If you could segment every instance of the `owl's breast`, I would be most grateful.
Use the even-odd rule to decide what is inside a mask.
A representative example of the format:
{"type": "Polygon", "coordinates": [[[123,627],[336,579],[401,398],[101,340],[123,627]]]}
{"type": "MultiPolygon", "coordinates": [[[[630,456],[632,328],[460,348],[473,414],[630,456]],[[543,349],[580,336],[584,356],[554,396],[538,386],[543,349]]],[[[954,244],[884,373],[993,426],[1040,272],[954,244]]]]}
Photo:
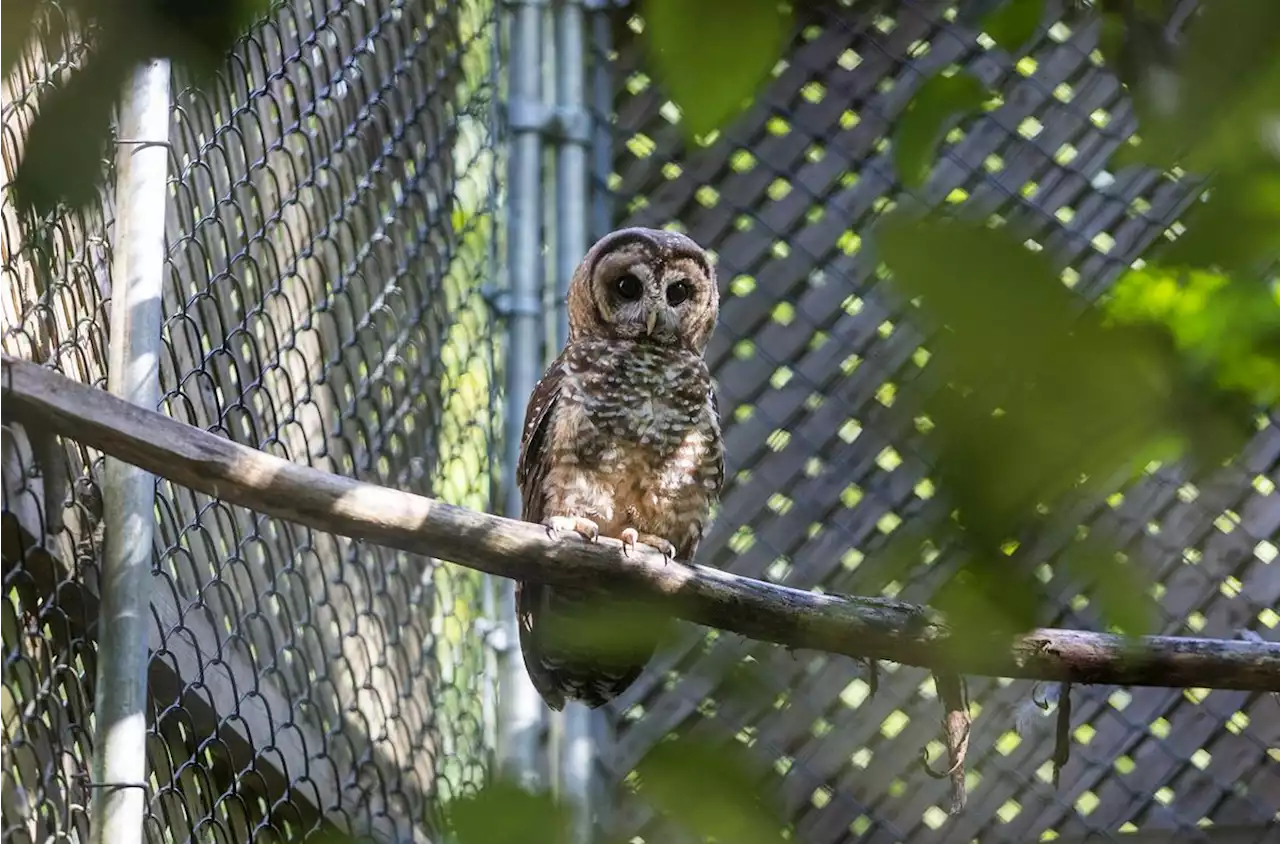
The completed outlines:
{"type": "Polygon", "coordinates": [[[671,457],[688,433],[707,422],[710,381],[702,359],[687,353],[659,352],[634,347],[620,351],[613,348],[596,356],[568,360],[565,378],[564,400],[575,409],[575,433],[590,452],[593,445],[600,449],[602,459],[646,455],[653,461],[671,457]]]}
{"type": "Polygon", "coordinates": [[[607,536],[629,524],[648,532],[674,537],[682,534],[687,523],[704,521],[717,486],[721,443],[718,423],[710,398],[711,379],[700,356],[613,346],[567,360],[557,440],[560,466],[572,466],[576,488],[590,494],[577,496],[578,500],[598,500],[597,515],[607,536]]]}

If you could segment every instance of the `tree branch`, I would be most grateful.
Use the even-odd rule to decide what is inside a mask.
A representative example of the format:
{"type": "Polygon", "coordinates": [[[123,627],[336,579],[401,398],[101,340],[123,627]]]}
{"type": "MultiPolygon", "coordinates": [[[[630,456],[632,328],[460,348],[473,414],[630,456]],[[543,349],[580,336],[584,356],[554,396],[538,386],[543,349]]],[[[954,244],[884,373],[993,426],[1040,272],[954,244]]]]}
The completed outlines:
{"type": "Polygon", "coordinates": [[[1037,629],[1011,642],[958,643],[942,617],[928,608],[891,600],[819,594],[758,581],[702,566],[666,563],[658,552],[642,547],[625,557],[617,540],[603,539],[595,544],[552,539],[541,526],[467,510],[434,500],[313,469],[229,441],[66,378],[38,364],[3,356],[3,410],[184,486],[240,506],[316,529],[446,560],[495,575],[562,586],[603,587],[657,601],[677,617],[785,646],[887,660],[954,673],[1087,683],[1280,691],[1280,643],[1156,636],[1129,640],[1114,635],[1057,629],[1037,629]]]}

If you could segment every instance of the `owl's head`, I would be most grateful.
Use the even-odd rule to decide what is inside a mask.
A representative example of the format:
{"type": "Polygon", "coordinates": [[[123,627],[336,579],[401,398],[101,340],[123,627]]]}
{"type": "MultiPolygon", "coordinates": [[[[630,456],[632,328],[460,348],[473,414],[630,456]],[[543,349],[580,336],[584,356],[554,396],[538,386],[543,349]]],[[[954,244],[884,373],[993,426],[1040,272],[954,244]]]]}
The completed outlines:
{"type": "Polygon", "coordinates": [[[718,313],[719,295],[713,267],[705,251],[687,236],[672,232],[643,228],[627,228],[609,233],[592,246],[575,272],[568,291],[569,340],[595,335],[644,340],[658,344],[683,344],[700,354],[704,351],[712,333],[718,313]]]}

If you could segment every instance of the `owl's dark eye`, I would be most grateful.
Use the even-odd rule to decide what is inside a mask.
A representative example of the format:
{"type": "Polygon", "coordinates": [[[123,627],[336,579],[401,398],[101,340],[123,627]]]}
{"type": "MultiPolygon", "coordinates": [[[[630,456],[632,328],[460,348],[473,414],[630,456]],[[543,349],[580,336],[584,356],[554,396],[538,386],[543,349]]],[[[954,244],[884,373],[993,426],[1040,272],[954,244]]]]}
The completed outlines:
{"type": "Polygon", "coordinates": [[[618,295],[625,300],[634,300],[639,299],[642,293],[643,286],[641,282],[635,275],[629,274],[625,274],[616,280],[615,285],[618,295]]]}
{"type": "Polygon", "coordinates": [[[686,301],[689,297],[691,293],[691,288],[688,282],[684,280],[679,280],[668,285],[666,289],[666,298],[669,305],[674,307],[686,301]]]}

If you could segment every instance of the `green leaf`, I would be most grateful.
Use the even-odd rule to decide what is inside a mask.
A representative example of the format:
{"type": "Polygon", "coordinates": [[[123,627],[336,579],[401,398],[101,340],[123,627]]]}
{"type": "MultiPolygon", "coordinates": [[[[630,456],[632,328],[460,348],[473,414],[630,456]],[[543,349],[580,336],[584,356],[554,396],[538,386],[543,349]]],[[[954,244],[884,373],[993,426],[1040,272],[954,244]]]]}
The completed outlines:
{"type": "Polygon", "coordinates": [[[24,144],[24,153],[16,172],[13,186],[19,209],[39,215],[50,213],[61,202],[77,209],[95,201],[105,176],[105,162],[111,154],[111,111],[125,79],[125,69],[91,54],[85,65],[74,70],[66,82],[42,98],[38,115],[32,124],[24,144]]]}
{"type": "Polygon", "coordinates": [[[0,29],[0,59],[3,74],[6,78],[21,56],[33,32],[32,25],[38,5],[37,0],[3,0],[3,25],[0,29]]]}
{"type": "MultiPolygon", "coordinates": [[[[149,4],[81,2],[76,10],[92,19],[98,31],[93,52],[62,86],[43,98],[24,145],[25,153],[14,180],[15,193],[22,209],[45,215],[60,203],[77,209],[95,201],[105,173],[104,161],[111,155],[110,115],[121,95],[128,73],[141,61],[149,57],[168,57],[186,72],[187,82],[203,83],[225,65],[226,56],[236,39],[269,9],[269,0],[235,0],[221,4],[183,0],[149,4]]],[[[5,4],[5,68],[18,54],[10,42],[18,43],[16,23],[30,23],[24,1],[5,4]]]]}
{"type": "Polygon", "coordinates": [[[1026,567],[997,553],[987,555],[975,550],[974,555],[950,578],[941,585],[930,601],[930,605],[943,614],[952,632],[952,646],[964,650],[985,643],[990,647],[991,640],[1006,641],[1033,628],[1038,620],[1037,611],[1044,596],[1040,587],[1026,567]]]}
{"type": "Polygon", "coordinates": [[[565,608],[547,618],[540,634],[549,650],[569,650],[602,663],[624,667],[646,661],[656,648],[673,642],[675,630],[673,617],[660,606],[632,599],[619,599],[602,592],[591,601],[574,605],[572,609],[565,608]]]}
{"type": "Polygon", "coordinates": [[[719,129],[744,109],[769,77],[791,32],[791,11],[775,0],[646,0],[644,11],[650,58],[659,84],[681,110],[681,124],[688,135],[698,137],[719,129]]]}
{"type": "Polygon", "coordinates": [[[1017,534],[1040,502],[1051,506],[1064,494],[1079,489],[1101,491],[1114,476],[1152,454],[1166,455],[1172,436],[1192,447],[1205,449],[1206,460],[1219,457],[1218,447],[1204,439],[1206,432],[1243,431],[1250,422],[1228,398],[1212,390],[1195,394],[1166,329],[1152,325],[1105,325],[1100,310],[1088,307],[1060,283],[1046,255],[1029,251],[1006,233],[935,216],[915,221],[900,211],[882,221],[875,238],[897,287],[910,298],[920,297],[923,310],[944,327],[930,345],[949,387],[924,398],[924,410],[935,423],[936,473],[941,486],[956,502],[960,522],[979,550],[990,551],[1017,534]],[[1192,425],[1187,402],[1200,414],[1192,425]]]}
{"type": "MultiPolygon", "coordinates": [[[[1250,0],[1215,0],[1203,7],[1187,26],[1181,77],[1184,88],[1179,111],[1188,121],[1209,116],[1225,117],[1235,102],[1246,99],[1255,87],[1264,82],[1280,60],[1280,4],[1250,0]]],[[[1280,104],[1280,91],[1271,91],[1271,104],[1280,104]]]]}
{"type": "Polygon", "coordinates": [[[771,778],[740,744],[732,742],[702,740],[677,735],[657,744],[637,765],[640,795],[699,839],[736,844],[783,844],[781,814],[771,801],[780,791],[779,782],[765,783],[771,778]]]}
{"type": "MultiPolygon", "coordinates": [[[[1067,495],[1103,493],[1153,460],[1187,457],[1200,466],[1216,465],[1240,451],[1249,436],[1253,412],[1240,393],[1204,377],[1205,368],[1179,351],[1174,319],[1162,305],[1172,295],[1162,287],[1154,304],[1132,283],[1118,294],[1117,316],[1088,305],[1061,284],[1047,255],[1029,250],[1005,232],[932,214],[916,220],[900,210],[881,221],[874,239],[898,289],[914,301],[939,329],[929,345],[946,387],[923,396],[921,409],[937,425],[930,437],[939,489],[956,505],[955,516],[970,554],[962,569],[943,589],[934,603],[956,620],[958,645],[972,645],[984,624],[1000,636],[1024,629],[1033,622],[1039,586],[1001,550],[1038,520],[1039,505],[1055,508],[1067,495]]],[[[1139,570],[1130,566],[1108,574],[1109,553],[1092,549],[1069,559],[1076,573],[1097,580],[1091,593],[1108,623],[1131,633],[1146,631],[1151,619],[1139,570]]],[[[1242,305],[1227,310],[1224,298],[1216,325],[1191,322],[1206,356],[1232,333],[1228,320],[1244,320],[1242,305]]],[[[1233,350],[1220,356],[1240,358],[1244,352],[1233,350]]]]}
{"type": "Polygon", "coordinates": [[[997,44],[1008,52],[1016,55],[1038,30],[1044,14],[1045,0],[1006,0],[983,18],[981,27],[997,44]]]}
{"type": "MultiPolygon", "coordinates": [[[[148,47],[152,55],[165,56],[184,66],[199,83],[204,83],[225,65],[227,54],[239,36],[270,9],[270,0],[229,0],[213,3],[196,0],[168,0],[148,5],[151,16],[144,24],[150,37],[148,47]]],[[[113,29],[119,26],[126,33],[139,25],[132,15],[132,4],[103,4],[104,24],[113,29]]]]}
{"type": "Polygon", "coordinates": [[[1125,78],[1123,60],[1125,44],[1126,24],[1124,19],[1121,15],[1108,12],[1100,15],[1099,22],[1098,49],[1110,69],[1115,72],[1120,81],[1128,85],[1133,84],[1133,80],[1125,78]]]}
{"type": "Polygon", "coordinates": [[[1280,258],[1280,170],[1273,169],[1269,172],[1253,169],[1218,175],[1212,180],[1208,199],[1192,207],[1182,220],[1188,230],[1158,257],[1159,264],[1170,267],[1218,268],[1229,273],[1252,273],[1280,258]]]}
{"type": "MultiPolygon", "coordinates": [[[[1129,271],[1116,283],[1105,309],[1111,323],[1129,325],[1159,325],[1169,331],[1180,354],[1188,363],[1188,377],[1213,380],[1218,389],[1236,392],[1258,405],[1267,406],[1280,402],[1280,290],[1248,274],[1233,278],[1217,273],[1192,269],[1171,269],[1150,263],[1142,269],[1129,271]]],[[[1183,392],[1195,392],[1194,380],[1183,387],[1183,392]]]]}
{"type": "MultiPolygon", "coordinates": [[[[1218,0],[1204,5],[1189,23],[1172,67],[1161,69],[1164,60],[1150,56],[1147,47],[1158,47],[1154,37],[1131,32],[1126,35],[1129,69],[1121,68],[1121,76],[1133,91],[1142,142],[1137,151],[1143,161],[1165,167],[1177,164],[1201,172],[1241,166],[1245,162],[1280,161],[1280,4],[1247,0],[1218,0]]],[[[1148,23],[1130,21],[1130,27],[1153,29],[1148,23]]]]}
{"type": "Polygon", "coordinates": [[[498,780],[473,793],[458,798],[448,807],[446,822],[453,832],[455,844],[570,844],[571,819],[569,811],[545,794],[533,794],[508,781],[498,780]]]}
{"type": "Polygon", "coordinates": [[[1138,113],[1148,118],[1141,128],[1149,128],[1154,120],[1175,110],[1179,86],[1172,43],[1166,35],[1162,14],[1157,19],[1145,14],[1140,9],[1134,8],[1125,14],[1111,12],[1102,14],[1098,47],[1110,67],[1129,90],[1138,113]]]}
{"type": "Polygon", "coordinates": [[[964,73],[951,76],[934,76],[920,86],[897,124],[893,140],[895,163],[904,186],[917,189],[925,180],[934,161],[936,150],[944,135],[958,119],[980,107],[988,96],[980,81],[964,73]]]}
{"type": "Polygon", "coordinates": [[[1059,558],[1063,567],[1081,581],[1085,595],[1091,599],[1104,623],[1127,636],[1141,636],[1152,632],[1160,609],[1150,595],[1151,581],[1135,563],[1090,537],[1068,548],[1059,558]]]}

